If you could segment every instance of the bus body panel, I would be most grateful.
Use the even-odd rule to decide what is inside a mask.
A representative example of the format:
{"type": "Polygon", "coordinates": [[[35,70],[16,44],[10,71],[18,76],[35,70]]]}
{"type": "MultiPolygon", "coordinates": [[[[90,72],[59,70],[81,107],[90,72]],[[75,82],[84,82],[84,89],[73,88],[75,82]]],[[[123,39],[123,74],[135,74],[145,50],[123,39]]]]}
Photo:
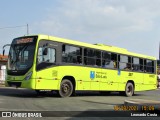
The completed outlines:
{"type": "Polygon", "coordinates": [[[157,88],[156,84],[157,80],[155,79],[157,79],[157,75],[151,74],[146,74],[148,73],[144,74],[144,81],[141,87],[140,86],[141,90],[140,88],[141,92],[143,90],[149,90],[156,89],[157,88]]]}
{"type": "Polygon", "coordinates": [[[117,73],[117,70],[112,70],[104,68],[102,70],[101,77],[102,75],[100,86],[100,90],[103,91],[107,90],[110,91],[117,91],[118,89],[118,85],[120,81],[119,77],[117,73]]]}
{"type": "Polygon", "coordinates": [[[60,79],[58,77],[59,72],[58,74],[58,68],[56,67],[52,67],[54,68],[48,68],[43,70],[37,71],[36,78],[36,89],[47,89],[58,90],[59,88],[59,83],[60,79]]]}
{"type": "MultiPolygon", "coordinates": [[[[37,78],[39,77],[42,79],[37,79],[36,83],[36,89],[48,89],[59,90],[61,81],[64,77],[69,76],[75,77],[74,78],[76,83],[76,87],[75,90],[83,90],[102,91],[124,91],[125,89],[126,83],[129,81],[133,81],[135,86],[135,91],[139,91],[146,90],[155,89],[155,79],[154,77],[146,78],[151,80],[150,81],[147,85],[143,80],[143,74],[134,72],[121,71],[121,72],[119,75],[117,70],[113,70],[94,68],[94,69],[89,67],[77,66],[58,66],[60,67],[51,68],[47,69],[37,72],[37,78]],[[38,80],[41,82],[37,82],[38,80]]],[[[149,76],[147,73],[145,76],[149,76]]]]}

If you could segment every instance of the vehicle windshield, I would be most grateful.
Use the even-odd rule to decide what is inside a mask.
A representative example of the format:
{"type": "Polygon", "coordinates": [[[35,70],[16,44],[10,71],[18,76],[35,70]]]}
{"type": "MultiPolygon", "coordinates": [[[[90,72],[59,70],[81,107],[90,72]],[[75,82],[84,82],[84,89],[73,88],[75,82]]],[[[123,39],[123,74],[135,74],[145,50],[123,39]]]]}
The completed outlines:
{"type": "Polygon", "coordinates": [[[35,50],[36,40],[35,41],[34,37],[24,37],[26,38],[22,38],[14,39],[11,45],[9,53],[8,62],[8,70],[13,71],[27,71],[31,68],[33,63],[35,50]]]}

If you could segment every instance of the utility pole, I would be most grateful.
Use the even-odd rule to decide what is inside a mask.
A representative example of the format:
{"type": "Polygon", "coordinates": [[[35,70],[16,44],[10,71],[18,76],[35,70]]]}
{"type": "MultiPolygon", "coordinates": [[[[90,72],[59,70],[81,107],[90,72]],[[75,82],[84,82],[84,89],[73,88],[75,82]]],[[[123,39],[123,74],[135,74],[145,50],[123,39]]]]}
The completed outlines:
{"type": "Polygon", "coordinates": [[[29,35],[29,25],[27,23],[27,35],[29,35]]]}
{"type": "Polygon", "coordinates": [[[160,59],[160,41],[159,43],[159,61],[160,59]]]}

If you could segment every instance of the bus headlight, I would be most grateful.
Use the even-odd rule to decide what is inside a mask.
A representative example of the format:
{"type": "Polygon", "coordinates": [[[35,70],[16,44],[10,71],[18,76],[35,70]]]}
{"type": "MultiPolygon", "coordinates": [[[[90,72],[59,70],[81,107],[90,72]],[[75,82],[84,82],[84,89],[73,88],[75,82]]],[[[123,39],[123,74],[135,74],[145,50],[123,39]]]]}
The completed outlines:
{"type": "Polygon", "coordinates": [[[25,80],[29,80],[30,79],[32,75],[32,71],[28,73],[24,79],[25,80]]]}

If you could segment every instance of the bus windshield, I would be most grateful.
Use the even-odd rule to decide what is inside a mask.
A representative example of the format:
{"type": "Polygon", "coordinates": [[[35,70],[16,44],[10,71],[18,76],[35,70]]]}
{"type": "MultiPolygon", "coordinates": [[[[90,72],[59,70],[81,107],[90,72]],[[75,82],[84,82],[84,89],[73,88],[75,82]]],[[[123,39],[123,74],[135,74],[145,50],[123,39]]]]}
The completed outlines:
{"type": "Polygon", "coordinates": [[[8,71],[13,72],[23,71],[23,72],[25,71],[26,72],[32,67],[33,63],[34,55],[35,51],[35,47],[36,43],[34,38],[32,37],[28,38],[28,37],[26,38],[22,38],[14,39],[11,45],[9,53],[8,62],[8,71]]]}

